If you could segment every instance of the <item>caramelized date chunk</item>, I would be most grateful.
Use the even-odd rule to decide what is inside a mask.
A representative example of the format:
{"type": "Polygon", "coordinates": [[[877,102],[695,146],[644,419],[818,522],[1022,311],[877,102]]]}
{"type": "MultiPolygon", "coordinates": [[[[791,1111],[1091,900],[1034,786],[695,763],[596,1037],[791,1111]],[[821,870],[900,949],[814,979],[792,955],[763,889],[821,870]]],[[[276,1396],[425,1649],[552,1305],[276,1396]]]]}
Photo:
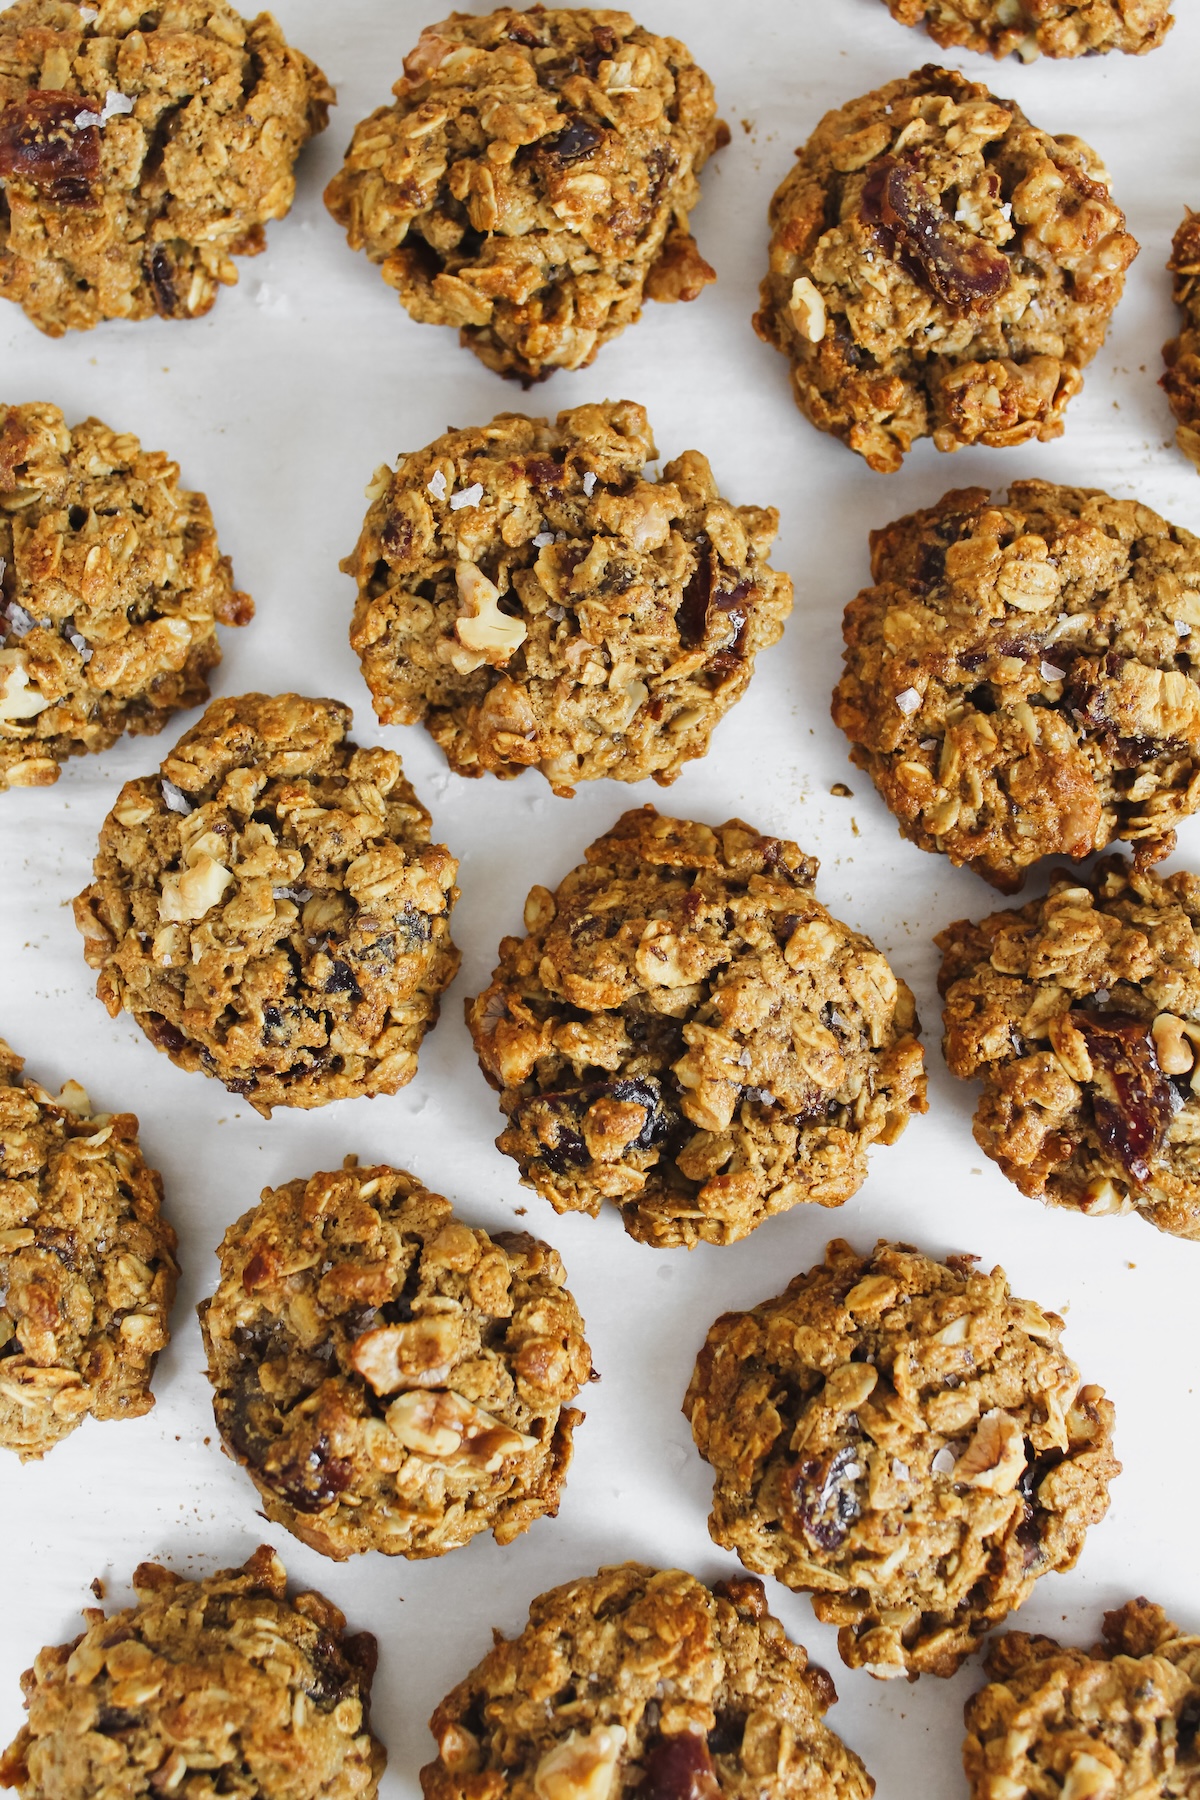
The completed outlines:
{"type": "Polygon", "coordinates": [[[1069,1020],[1084,1035],[1094,1072],[1093,1112],[1098,1133],[1105,1147],[1120,1158],[1131,1179],[1142,1185],[1150,1179],[1150,1166],[1160,1153],[1173,1117],[1181,1104],[1177,1092],[1160,1067],[1147,1021],[1121,1014],[1096,1014],[1073,1010],[1069,1020]]]}
{"type": "Polygon", "coordinates": [[[638,1800],[719,1800],[722,1790],[718,1781],[707,1742],[699,1733],[687,1730],[668,1736],[659,1736],[652,1743],[645,1754],[643,1783],[637,1791],[638,1800]]]}
{"type": "Polygon", "coordinates": [[[30,91],[23,100],[12,102],[0,112],[0,179],[21,180],[54,189],[60,184],[68,184],[61,197],[74,201],[89,194],[87,185],[97,177],[100,161],[100,131],[95,125],[76,126],[76,116],[88,110],[88,102],[79,95],[51,90],[30,91]]]}
{"type": "Polygon", "coordinates": [[[958,314],[985,310],[1012,282],[1009,258],[984,240],[972,234],[947,213],[914,168],[894,158],[884,158],[872,173],[863,196],[864,216],[875,220],[890,252],[925,289],[958,314]]]}
{"type": "Polygon", "coordinates": [[[801,1458],[785,1479],[790,1523],[799,1529],[824,1551],[835,1551],[846,1541],[851,1523],[859,1517],[861,1510],[855,1484],[862,1474],[855,1445],[848,1445],[819,1457],[801,1458]]]}
{"type": "Polygon", "coordinates": [[[562,132],[542,143],[539,147],[541,151],[561,164],[566,165],[591,158],[604,140],[604,133],[582,118],[574,117],[562,132]]]}

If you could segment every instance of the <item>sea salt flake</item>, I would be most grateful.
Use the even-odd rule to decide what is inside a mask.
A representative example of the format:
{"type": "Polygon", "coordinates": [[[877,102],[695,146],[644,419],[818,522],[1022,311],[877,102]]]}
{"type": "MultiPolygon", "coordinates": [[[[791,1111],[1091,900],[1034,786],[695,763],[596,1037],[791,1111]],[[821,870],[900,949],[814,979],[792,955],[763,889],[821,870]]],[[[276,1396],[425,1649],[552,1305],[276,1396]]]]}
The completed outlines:
{"type": "Polygon", "coordinates": [[[75,124],[77,128],[94,125],[103,127],[110,118],[118,115],[130,113],[134,110],[134,100],[114,89],[109,88],[107,92],[103,110],[97,114],[87,110],[75,116],[75,124]]]}
{"type": "Polygon", "coordinates": [[[192,804],[178,786],[164,778],[161,782],[161,789],[164,800],[169,810],[182,815],[190,814],[194,810],[192,804]]]}
{"type": "MultiPolygon", "coordinates": [[[[17,602],[13,601],[8,604],[6,617],[9,631],[18,638],[22,638],[38,623],[33,616],[17,602]]],[[[3,566],[0,561],[0,573],[3,566]]]]}
{"type": "Polygon", "coordinates": [[[1098,988],[1095,992],[1095,999],[1102,1004],[1107,1003],[1110,997],[1110,991],[1106,988],[1098,988]]]}
{"type": "Polygon", "coordinates": [[[304,887],[293,887],[288,885],[274,886],[272,892],[274,900],[291,900],[301,903],[305,902],[312,897],[312,891],[304,887]]]}
{"type": "Polygon", "coordinates": [[[900,711],[907,715],[912,715],[919,709],[922,703],[922,698],[919,691],[911,687],[899,693],[896,697],[896,704],[900,711]]]}
{"type": "Polygon", "coordinates": [[[1011,221],[1012,213],[1012,203],[1004,203],[999,210],[1006,221],[1011,221]]]}
{"type": "Polygon", "coordinates": [[[927,738],[919,741],[919,748],[924,751],[929,751],[937,748],[937,742],[936,738],[927,738]]]}
{"type": "Polygon", "coordinates": [[[1043,658],[1040,663],[1040,671],[1043,681],[1054,682],[1064,679],[1066,674],[1065,670],[1043,658]]]}
{"type": "Polygon", "coordinates": [[[852,1462],[847,1464],[844,1470],[844,1478],[848,1480],[858,1480],[862,1475],[863,1471],[861,1465],[856,1462],[852,1462]]]}
{"type": "Polygon", "coordinates": [[[438,469],[427,484],[427,491],[440,501],[446,499],[447,485],[446,477],[443,471],[438,469]]]}
{"type": "Polygon", "coordinates": [[[943,1447],[936,1454],[932,1461],[932,1473],[940,1475],[949,1475],[953,1470],[956,1460],[951,1450],[947,1447],[943,1447]]]}
{"type": "Polygon", "coordinates": [[[554,532],[544,531],[535,536],[532,540],[533,545],[539,548],[543,548],[551,545],[554,541],[554,532]]]}
{"type": "Polygon", "coordinates": [[[98,9],[88,6],[80,6],[78,9],[83,23],[87,24],[92,22],[99,17],[98,9]]]}
{"type": "Polygon", "coordinates": [[[893,1459],[891,1467],[893,1478],[902,1482],[907,1482],[910,1478],[909,1465],[899,1459],[893,1459]]]}
{"type": "Polygon", "coordinates": [[[592,471],[588,471],[583,475],[582,482],[583,490],[586,497],[591,498],[596,485],[597,479],[596,473],[592,471]]]}
{"type": "Polygon", "coordinates": [[[1191,635],[1191,626],[1185,621],[1176,619],[1174,623],[1177,634],[1182,637],[1191,635]]]}
{"type": "Polygon", "coordinates": [[[449,501],[450,509],[457,510],[476,507],[483,498],[484,491],[482,483],[477,482],[471,486],[451,496],[449,501]]]}

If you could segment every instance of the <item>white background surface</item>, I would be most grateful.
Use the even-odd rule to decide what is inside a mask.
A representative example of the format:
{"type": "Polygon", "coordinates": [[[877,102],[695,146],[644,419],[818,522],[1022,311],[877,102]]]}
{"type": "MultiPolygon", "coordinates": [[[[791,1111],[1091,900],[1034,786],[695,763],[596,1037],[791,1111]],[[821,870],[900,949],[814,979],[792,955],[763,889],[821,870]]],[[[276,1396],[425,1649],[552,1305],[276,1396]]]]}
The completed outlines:
{"type": "MultiPolygon", "coordinates": [[[[1188,0],[1167,46],[1148,57],[999,65],[965,54],[940,58],[1014,97],[1044,129],[1080,133],[1102,152],[1142,249],[1111,332],[1056,445],[941,457],[924,441],[896,476],[878,476],[792,409],[784,360],[754,339],[749,323],[766,257],[766,202],[821,113],[939,54],[929,40],[892,22],[879,0],[643,0],[643,23],[684,38],[713,79],[734,140],[707,171],[695,231],[721,279],[690,307],[654,307],[586,371],[558,375],[525,398],[458,348],[455,333],[411,323],[365,258],[353,256],[320,201],[358,118],[382,103],[434,0],[276,0],[284,32],[323,66],[340,93],[329,131],[301,158],[297,208],[202,322],[114,324],[51,343],[12,305],[0,309],[0,397],[57,402],[72,422],[93,413],[179,459],[185,484],[208,492],[224,547],[259,611],[248,630],[227,633],[218,692],[295,689],[351,702],[360,741],[393,745],[462,867],[454,932],[465,960],[413,1082],[400,1096],[260,1119],[215,1082],[178,1071],[124,1018],[111,1023],[94,995],[68,904],[87,881],[97,830],[122,781],[151,767],[186,723],[68,766],[56,788],[0,795],[0,1029],[48,1087],[77,1077],[102,1108],[135,1110],[181,1240],[183,1279],[151,1416],[127,1425],[86,1424],[41,1465],[0,1466],[0,1745],[21,1723],[18,1677],[39,1646],[73,1636],[94,1575],[121,1604],[134,1563],[155,1556],[192,1575],[237,1562],[267,1537],[300,1583],[319,1586],[381,1642],[373,1725],[390,1750],[386,1797],[415,1796],[432,1706],[545,1587],[627,1556],[686,1566],[710,1580],[737,1567],[706,1535],[710,1483],[678,1408],[695,1353],[716,1313],[774,1294],[838,1232],[865,1248],[881,1234],[1004,1264],[1016,1291],[1067,1313],[1067,1350],[1115,1399],[1124,1472],[1075,1572],[1044,1578],[1018,1623],[1091,1643],[1105,1608],[1143,1591],[1200,1628],[1195,1302],[1200,1246],[1160,1236],[1136,1218],[1095,1220],[1044,1210],[1009,1186],[972,1143],[973,1090],[949,1080],[940,1057],[932,930],[1002,903],[981,880],[905,844],[827,717],[845,603],[867,579],[866,531],[959,485],[1038,475],[1134,496],[1200,530],[1200,480],[1172,445],[1158,348],[1175,327],[1164,263],[1186,200],[1200,206],[1200,7],[1188,0]],[[927,1039],[931,1108],[893,1149],[876,1150],[866,1187],[836,1214],[801,1206],[731,1248],[659,1253],[626,1239],[617,1216],[556,1218],[492,1146],[501,1121],[461,1020],[534,880],[553,886],[624,807],[646,801],[712,823],[736,814],[821,856],[820,896],[837,914],[870,933],[916,990],[927,1039]],[[354,589],[336,563],[353,546],[378,463],[501,410],[547,411],[607,396],[646,404],[664,457],[700,447],[732,501],[777,504],[783,522],[774,560],[795,578],[797,606],[782,644],[761,660],[752,691],[669,794],[598,781],[559,801],[534,772],[508,784],[453,778],[422,729],[378,729],[346,635],[354,589]],[[339,1165],[346,1151],[409,1168],[483,1226],[525,1225],[558,1245],[587,1321],[597,1369],[560,1514],[502,1551],[488,1537],[435,1562],[326,1562],[256,1516],[256,1492],[215,1440],[193,1306],[214,1284],[214,1246],[265,1185],[339,1165]]],[[[961,1704],[980,1679],[977,1659],[951,1681],[882,1684],[844,1669],[806,1599],[771,1584],[771,1607],[835,1676],[842,1701],[829,1718],[876,1775],[882,1800],[961,1796],[961,1704]]],[[[1200,821],[1181,833],[1181,860],[1200,858],[1200,821]]]]}

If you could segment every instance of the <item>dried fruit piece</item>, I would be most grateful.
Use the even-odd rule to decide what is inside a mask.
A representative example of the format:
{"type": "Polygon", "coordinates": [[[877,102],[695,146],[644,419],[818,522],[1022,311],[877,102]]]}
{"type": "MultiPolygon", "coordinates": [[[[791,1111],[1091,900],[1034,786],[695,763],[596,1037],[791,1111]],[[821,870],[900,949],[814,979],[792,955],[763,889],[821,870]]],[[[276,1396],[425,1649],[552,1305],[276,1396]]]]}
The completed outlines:
{"type": "Polygon", "coordinates": [[[1117,1156],[1132,1179],[1143,1185],[1149,1180],[1151,1163],[1157,1159],[1173,1118],[1182,1101],[1160,1067],[1147,1021],[1121,1014],[1075,1011],[1069,1015],[1072,1024],[1082,1033],[1088,1048],[1094,1073],[1093,1113],[1102,1143],[1117,1156]]]}
{"type": "Polygon", "coordinates": [[[890,255],[897,257],[924,287],[956,314],[984,311],[1010,286],[1012,276],[1008,258],[998,249],[958,224],[932,194],[915,167],[894,158],[886,158],[876,165],[863,192],[864,217],[878,226],[890,255]]]}
{"type": "Polygon", "coordinates": [[[85,103],[78,94],[35,89],[0,109],[0,179],[23,182],[47,189],[49,198],[56,203],[87,203],[100,165],[100,131],[94,123],[77,124],[77,117],[85,112],[85,103]]]}

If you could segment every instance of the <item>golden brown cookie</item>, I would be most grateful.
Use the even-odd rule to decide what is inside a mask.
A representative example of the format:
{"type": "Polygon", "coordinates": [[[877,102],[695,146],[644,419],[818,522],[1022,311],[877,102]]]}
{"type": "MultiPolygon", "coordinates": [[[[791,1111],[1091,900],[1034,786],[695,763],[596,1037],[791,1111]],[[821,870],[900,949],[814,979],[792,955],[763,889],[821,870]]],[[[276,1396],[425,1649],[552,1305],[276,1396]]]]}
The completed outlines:
{"type": "Polygon", "coordinates": [[[942,48],[968,48],[1002,58],[1014,52],[1026,63],[1042,53],[1058,59],[1116,51],[1140,55],[1162,44],[1172,25],[1171,0],[885,0],[893,17],[906,26],[923,26],[942,48]]]}
{"type": "Polygon", "coordinates": [[[1173,277],[1173,298],[1183,314],[1180,335],[1163,346],[1163,354],[1166,370],[1160,381],[1177,422],[1176,439],[1180,449],[1200,469],[1200,215],[1189,208],[1173,240],[1172,253],[1167,266],[1173,277]]]}

